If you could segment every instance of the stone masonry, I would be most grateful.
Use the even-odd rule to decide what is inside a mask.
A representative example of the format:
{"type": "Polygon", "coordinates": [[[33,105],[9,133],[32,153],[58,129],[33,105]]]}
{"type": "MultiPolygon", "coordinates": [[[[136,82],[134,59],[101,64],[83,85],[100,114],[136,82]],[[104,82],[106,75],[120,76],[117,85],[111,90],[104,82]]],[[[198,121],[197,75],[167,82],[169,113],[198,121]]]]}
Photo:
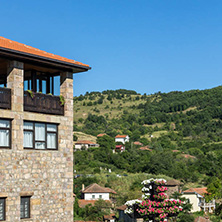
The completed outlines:
{"type": "Polygon", "coordinates": [[[73,222],[73,150],[72,138],[73,124],[73,83],[72,74],[67,72],[59,74],[61,78],[60,89],[61,94],[65,99],[65,112],[64,116],[50,115],[23,111],[23,95],[24,63],[15,61],[9,61],[7,69],[8,71],[7,82],[8,86],[12,91],[12,110],[0,110],[0,118],[6,118],[11,119],[12,128],[11,149],[0,149],[0,197],[6,197],[6,222],[13,222],[22,221],[31,222],[73,222]],[[59,124],[58,129],[58,150],[31,150],[23,149],[23,120],[51,123],[55,123],[59,124]],[[31,196],[31,219],[20,219],[20,196],[31,196]]]}

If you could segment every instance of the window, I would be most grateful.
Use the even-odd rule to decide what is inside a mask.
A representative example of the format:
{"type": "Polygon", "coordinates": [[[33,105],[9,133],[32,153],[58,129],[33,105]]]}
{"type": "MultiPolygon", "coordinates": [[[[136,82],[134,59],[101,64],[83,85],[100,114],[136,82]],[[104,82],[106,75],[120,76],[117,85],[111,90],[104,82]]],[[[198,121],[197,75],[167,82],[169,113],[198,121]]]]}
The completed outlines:
{"type": "Polygon", "coordinates": [[[95,195],[92,195],[92,199],[95,199],[95,195]]]}
{"type": "Polygon", "coordinates": [[[20,210],[20,218],[22,219],[26,218],[30,218],[30,198],[32,197],[24,196],[26,197],[21,197],[20,210]]]}
{"type": "Polygon", "coordinates": [[[24,121],[23,130],[24,128],[24,140],[23,144],[24,148],[35,149],[42,149],[40,150],[49,149],[58,149],[58,142],[57,144],[58,138],[58,128],[56,124],[48,124],[44,123],[32,122],[24,121]]]}
{"type": "Polygon", "coordinates": [[[5,206],[6,198],[0,198],[0,221],[2,221],[6,220],[6,216],[4,215],[6,215],[5,210],[5,206]]]}
{"type": "Polygon", "coordinates": [[[102,195],[99,195],[99,199],[102,199],[102,195]]]}
{"type": "Polygon", "coordinates": [[[11,121],[9,120],[0,119],[0,148],[10,148],[11,134],[11,121]]]}

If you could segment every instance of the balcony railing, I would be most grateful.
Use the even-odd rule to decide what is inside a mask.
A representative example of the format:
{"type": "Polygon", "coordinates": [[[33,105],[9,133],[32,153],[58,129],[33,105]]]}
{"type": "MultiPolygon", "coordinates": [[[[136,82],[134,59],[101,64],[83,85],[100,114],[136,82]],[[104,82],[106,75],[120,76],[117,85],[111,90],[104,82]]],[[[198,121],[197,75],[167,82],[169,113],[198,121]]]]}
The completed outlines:
{"type": "Polygon", "coordinates": [[[0,108],[7,109],[11,109],[11,89],[7,88],[0,88],[0,108]]]}
{"type": "Polygon", "coordinates": [[[206,203],[208,202],[202,202],[198,204],[200,208],[201,207],[215,207],[215,201],[210,202],[206,203]]]}
{"type": "Polygon", "coordinates": [[[29,92],[25,91],[24,94],[24,111],[34,112],[41,113],[57,115],[64,115],[64,106],[61,105],[59,96],[48,95],[46,94],[36,93],[30,94],[29,92]]]}

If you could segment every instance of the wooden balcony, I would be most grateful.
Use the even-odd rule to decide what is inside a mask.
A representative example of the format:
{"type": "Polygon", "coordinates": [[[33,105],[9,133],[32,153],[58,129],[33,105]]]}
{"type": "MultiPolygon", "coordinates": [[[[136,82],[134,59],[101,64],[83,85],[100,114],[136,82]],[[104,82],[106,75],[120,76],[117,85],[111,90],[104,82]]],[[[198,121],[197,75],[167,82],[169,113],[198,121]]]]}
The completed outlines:
{"type": "Polygon", "coordinates": [[[39,113],[51,114],[56,115],[64,115],[64,106],[61,105],[59,96],[56,96],[38,93],[34,93],[32,98],[31,94],[27,91],[25,91],[24,94],[24,111],[34,112],[39,113]]]}
{"type": "Polygon", "coordinates": [[[0,108],[5,109],[11,109],[11,89],[7,88],[0,88],[0,108]]]}

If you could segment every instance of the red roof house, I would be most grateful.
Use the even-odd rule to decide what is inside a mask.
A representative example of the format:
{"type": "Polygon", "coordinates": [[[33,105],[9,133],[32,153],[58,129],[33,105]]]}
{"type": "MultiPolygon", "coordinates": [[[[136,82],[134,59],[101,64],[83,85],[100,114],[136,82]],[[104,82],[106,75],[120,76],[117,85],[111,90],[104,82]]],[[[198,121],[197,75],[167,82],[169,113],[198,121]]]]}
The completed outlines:
{"type": "Polygon", "coordinates": [[[86,200],[96,200],[101,199],[106,200],[110,200],[110,194],[116,194],[116,193],[113,189],[105,187],[101,187],[101,186],[95,183],[94,183],[90,185],[89,186],[82,190],[81,191],[83,195],[83,199],[86,200]]]}
{"type": "Polygon", "coordinates": [[[121,145],[116,145],[115,150],[115,152],[121,152],[125,151],[125,146],[121,145]]]}
{"type": "Polygon", "coordinates": [[[124,144],[127,142],[129,142],[129,136],[127,135],[117,135],[115,138],[115,142],[120,142],[124,144]]]}
{"type": "Polygon", "coordinates": [[[82,150],[83,148],[86,149],[93,147],[99,147],[99,144],[97,144],[91,141],[87,140],[80,140],[75,142],[74,141],[75,146],[75,150],[82,150]]]}

